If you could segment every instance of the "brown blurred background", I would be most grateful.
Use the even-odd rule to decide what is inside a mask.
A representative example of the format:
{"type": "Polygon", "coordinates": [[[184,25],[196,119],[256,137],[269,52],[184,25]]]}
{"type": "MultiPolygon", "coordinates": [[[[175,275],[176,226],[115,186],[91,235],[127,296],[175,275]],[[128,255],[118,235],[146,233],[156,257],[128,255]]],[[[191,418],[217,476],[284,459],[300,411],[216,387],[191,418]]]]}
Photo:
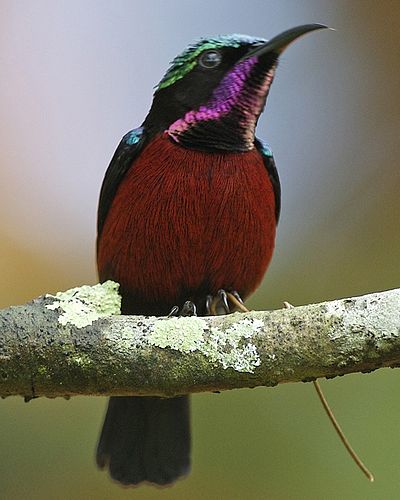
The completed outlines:
{"type": "MultiPolygon", "coordinates": [[[[0,7],[0,113],[2,122],[0,184],[0,306],[22,303],[37,295],[96,281],[94,249],[97,198],[102,177],[121,135],[142,122],[151,102],[152,89],[166,69],[168,61],[199,36],[237,32],[269,37],[298,24],[322,21],[338,31],[315,33],[297,42],[284,55],[257,133],[272,145],[283,185],[283,207],[275,256],[264,283],[249,305],[263,309],[280,307],[284,299],[299,304],[393,288],[400,285],[399,255],[400,251],[400,1],[344,0],[199,1],[187,0],[116,1],[84,0],[2,0],[0,7]]],[[[171,489],[159,490],[147,487],[127,491],[114,484],[94,467],[94,449],[106,402],[105,398],[75,398],[71,401],[38,399],[26,405],[19,397],[0,401],[0,497],[6,499],[243,499],[397,499],[400,486],[400,371],[384,369],[369,375],[354,375],[321,383],[352,444],[376,475],[376,483],[369,484],[348,458],[328,422],[310,384],[298,384],[193,397],[193,473],[171,489]]]]}

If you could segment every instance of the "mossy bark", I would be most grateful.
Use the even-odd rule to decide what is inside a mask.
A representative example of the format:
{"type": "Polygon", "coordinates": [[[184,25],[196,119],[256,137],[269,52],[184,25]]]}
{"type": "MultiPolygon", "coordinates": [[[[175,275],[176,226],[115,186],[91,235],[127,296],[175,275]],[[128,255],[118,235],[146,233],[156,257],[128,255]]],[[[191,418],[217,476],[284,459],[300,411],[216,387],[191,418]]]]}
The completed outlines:
{"type": "Polygon", "coordinates": [[[160,318],[136,316],[119,316],[103,317],[84,327],[60,323],[60,312],[46,307],[54,303],[54,297],[41,297],[25,305],[12,307],[0,311],[0,396],[21,395],[30,398],[40,396],[50,397],[80,395],[150,395],[169,396],[204,391],[218,391],[242,387],[271,386],[285,382],[309,381],[321,377],[332,377],[353,372],[368,372],[384,366],[396,367],[400,365],[400,289],[365,296],[268,312],[263,311],[204,318],[160,318]]]}

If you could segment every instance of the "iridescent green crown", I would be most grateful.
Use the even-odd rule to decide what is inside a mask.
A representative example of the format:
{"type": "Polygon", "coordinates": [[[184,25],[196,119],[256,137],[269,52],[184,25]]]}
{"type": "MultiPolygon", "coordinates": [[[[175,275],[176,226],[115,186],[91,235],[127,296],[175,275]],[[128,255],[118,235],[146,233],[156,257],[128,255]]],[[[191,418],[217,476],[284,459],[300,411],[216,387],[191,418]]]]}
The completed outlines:
{"type": "Polygon", "coordinates": [[[253,44],[258,42],[263,43],[265,39],[252,37],[247,35],[233,34],[207,39],[202,38],[194,44],[190,46],[173,60],[170,67],[165,75],[156,88],[157,91],[173,84],[180,79],[185,76],[188,72],[192,70],[197,63],[197,58],[204,50],[217,49],[225,47],[239,48],[240,46],[253,44]]]}

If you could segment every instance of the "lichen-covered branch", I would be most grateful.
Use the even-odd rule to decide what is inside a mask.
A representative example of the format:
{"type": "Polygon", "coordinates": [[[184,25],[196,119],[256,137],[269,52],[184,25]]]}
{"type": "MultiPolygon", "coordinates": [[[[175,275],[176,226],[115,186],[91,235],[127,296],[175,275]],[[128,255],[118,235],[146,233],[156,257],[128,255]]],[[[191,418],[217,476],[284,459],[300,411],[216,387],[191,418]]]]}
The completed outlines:
{"type": "Polygon", "coordinates": [[[156,395],[167,396],[204,391],[217,391],[242,387],[271,386],[285,382],[309,381],[319,377],[332,377],[353,372],[368,372],[384,366],[400,366],[400,289],[329,302],[273,311],[263,311],[202,318],[162,318],[118,315],[120,303],[117,284],[108,282],[94,287],[85,286],[52,296],[41,297],[25,305],[12,307],[0,311],[0,396],[22,395],[28,398],[38,396],[105,395],[156,395]]]}

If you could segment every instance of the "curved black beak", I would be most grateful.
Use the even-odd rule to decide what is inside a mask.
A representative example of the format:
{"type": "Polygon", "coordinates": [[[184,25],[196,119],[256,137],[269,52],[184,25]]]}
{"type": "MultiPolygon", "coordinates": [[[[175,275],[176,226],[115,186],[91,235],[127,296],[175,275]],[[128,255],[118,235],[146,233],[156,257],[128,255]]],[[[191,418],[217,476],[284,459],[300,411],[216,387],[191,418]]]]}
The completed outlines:
{"type": "Polygon", "coordinates": [[[308,24],[295,27],[287,30],[261,45],[251,50],[242,59],[247,59],[254,56],[258,57],[268,53],[274,53],[279,55],[294,41],[305,34],[313,31],[325,29],[332,29],[327,26],[320,24],[308,24]]]}

